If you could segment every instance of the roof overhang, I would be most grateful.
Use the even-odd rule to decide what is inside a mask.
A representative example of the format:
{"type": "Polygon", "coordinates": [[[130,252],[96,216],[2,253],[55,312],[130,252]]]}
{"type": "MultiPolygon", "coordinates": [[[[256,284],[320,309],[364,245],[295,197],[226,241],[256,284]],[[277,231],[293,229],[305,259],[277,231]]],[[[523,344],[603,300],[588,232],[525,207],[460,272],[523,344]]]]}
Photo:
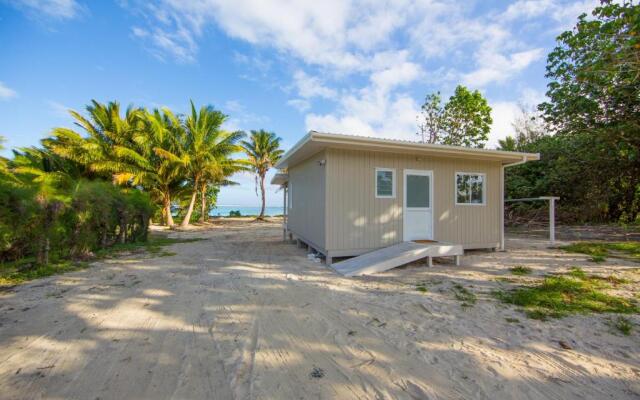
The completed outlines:
{"type": "Polygon", "coordinates": [[[442,157],[493,161],[500,162],[506,166],[540,159],[539,153],[526,153],[487,149],[481,149],[406,141],[391,139],[385,139],[310,131],[288,151],[282,157],[275,167],[279,169],[285,169],[297,164],[325,149],[331,148],[386,152],[390,153],[426,155],[437,157],[442,157]]]}
{"type": "Polygon", "coordinates": [[[289,178],[287,173],[278,173],[272,178],[270,183],[274,185],[278,185],[283,186],[287,184],[289,178]]]}

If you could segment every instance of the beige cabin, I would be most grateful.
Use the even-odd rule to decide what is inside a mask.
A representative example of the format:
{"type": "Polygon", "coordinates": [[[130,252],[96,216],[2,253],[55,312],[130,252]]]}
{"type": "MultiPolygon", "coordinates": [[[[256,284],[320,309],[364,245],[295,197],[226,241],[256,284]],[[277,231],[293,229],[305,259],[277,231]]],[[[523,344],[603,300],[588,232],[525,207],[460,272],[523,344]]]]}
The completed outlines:
{"type": "Polygon", "coordinates": [[[271,182],[284,188],[285,234],[306,244],[325,256],[329,265],[334,257],[356,256],[403,242],[416,241],[433,241],[459,244],[465,249],[504,248],[503,210],[504,206],[504,167],[539,159],[539,154],[480,149],[325,133],[311,131],[283,156],[276,167],[282,171],[271,182]]]}

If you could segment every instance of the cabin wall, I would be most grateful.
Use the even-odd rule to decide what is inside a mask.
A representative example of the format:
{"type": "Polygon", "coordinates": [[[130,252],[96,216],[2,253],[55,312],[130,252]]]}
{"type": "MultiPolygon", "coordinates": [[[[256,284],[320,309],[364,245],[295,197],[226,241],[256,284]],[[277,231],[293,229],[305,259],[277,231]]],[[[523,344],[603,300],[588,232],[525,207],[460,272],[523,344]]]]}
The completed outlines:
{"type": "Polygon", "coordinates": [[[288,169],[289,179],[289,194],[292,207],[288,209],[288,229],[309,244],[322,251],[326,248],[325,233],[325,214],[326,207],[325,200],[326,168],[318,162],[325,159],[325,150],[288,169]]]}
{"type": "Polygon", "coordinates": [[[327,190],[326,195],[327,216],[326,220],[327,250],[336,254],[358,253],[398,243],[403,240],[403,200],[404,196],[403,177],[404,169],[433,170],[433,219],[434,239],[462,245],[466,248],[496,248],[500,246],[501,178],[501,163],[494,161],[482,161],[428,156],[352,150],[328,149],[326,155],[327,190]],[[477,172],[486,174],[486,205],[455,205],[455,172],[477,172]],[[375,167],[395,169],[396,198],[375,198],[375,167]]]}

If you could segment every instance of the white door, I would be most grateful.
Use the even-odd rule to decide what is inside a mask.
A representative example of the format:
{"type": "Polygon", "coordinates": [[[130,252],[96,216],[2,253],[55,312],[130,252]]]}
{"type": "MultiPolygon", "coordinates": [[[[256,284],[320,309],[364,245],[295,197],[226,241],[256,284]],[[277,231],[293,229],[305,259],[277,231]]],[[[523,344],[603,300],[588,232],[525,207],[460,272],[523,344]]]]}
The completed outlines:
{"type": "Polygon", "coordinates": [[[416,170],[404,170],[403,223],[403,240],[407,241],[424,239],[433,240],[433,178],[432,171],[416,170]]]}

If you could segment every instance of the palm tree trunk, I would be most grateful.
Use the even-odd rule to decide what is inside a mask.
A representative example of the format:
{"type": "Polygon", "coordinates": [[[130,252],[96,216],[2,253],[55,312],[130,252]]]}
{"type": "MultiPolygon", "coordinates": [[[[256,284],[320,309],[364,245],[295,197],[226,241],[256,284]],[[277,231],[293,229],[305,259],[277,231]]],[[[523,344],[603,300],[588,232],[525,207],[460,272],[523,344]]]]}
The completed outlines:
{"type": "Polygon", "coordinates": [[[265,174],[261,174],[260,177],[260,185],[261,195],[262,201],[260,214],[258,218],[259,220],[263,220],[264,219],[265,207],[266,200],[265,189],[265,174]]]}
{"type": "Polygon", "coordinates": [[[50,244],[50,240],[48,236],[46,236],[44,242],[43,260],[43,264],[48,266],[49,262],[50,244]]]}
{"type": "Polygon", "coordinates": [[[205,182],[202,186],[201,191],[201,213],[199,223],[204,223],[206,218],[208,219],[206,195],[207,188],[207,184],[205,182]]]}
{"type": "Polygon", "coordinates": [[[183,227],[187,227],[189,224],[191,216],[192,215],[198,191],[196,186],[193,191],[189,206],[186,214],[180,226],[183,227]]]}
{"type": "Polygon", "coordinates": [[[101,248],[106,248],[107,246],[107,228],[106,226],[102,226],[101,246],[101,248]]]}
{"type": "Polygon", "coordinates": [[[123,213],[122,215],[121,213],[120,220],[119,241],[119,242],[123,244],[126,243],[127,237],[126,233],[127,227],[127,223],[126,218],[123,213]]]}
{"type": "Polygon", "coordinates": [[[172,228],[174,225],[174,223],[171,211],[171,203],[170,196],[169,194],[165,194],[163,199],[164,201],[164,209],[163,213],[165,218],[165,223],[168,227],[172,228]]]}

